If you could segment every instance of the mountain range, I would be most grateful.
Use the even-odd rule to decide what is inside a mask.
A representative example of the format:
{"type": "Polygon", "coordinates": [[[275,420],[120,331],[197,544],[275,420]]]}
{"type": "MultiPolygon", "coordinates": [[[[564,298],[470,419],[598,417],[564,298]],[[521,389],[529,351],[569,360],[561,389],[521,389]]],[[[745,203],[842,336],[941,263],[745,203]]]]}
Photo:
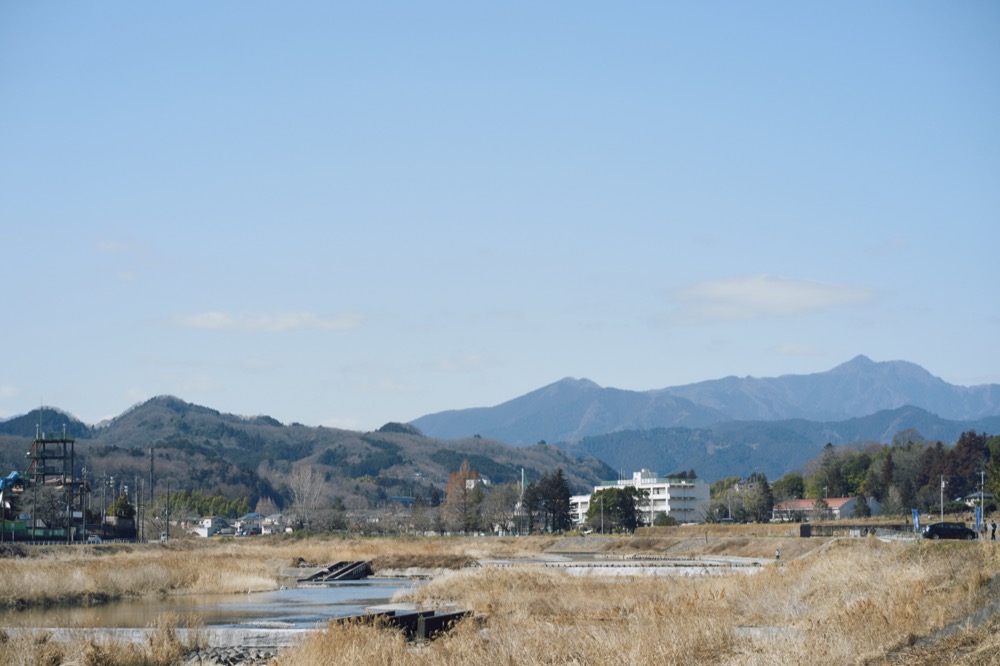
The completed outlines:
{"type": "MultiPolygon", "coordinates": [[[[765,422],[799,419],[821,422],[836,422],[862,418],[881,412],[913,407],[946,420],[969,423],[1000,415],[1000,384],[967,387],[951,385],[915,364],[903,361],[875,362],[864,356],[859,356],[826,372],[804,375],[788,375],[772,378],[732,377],[649,391],[633,391],[602,387],[587,379],[564,379],[496,406],[446,411],[422,416],[410,422],[430,437],[455,438],[475,433],[517,445],[526,445],[541,441],[575,443],[592,436],[625,431],[643,431],[658,428],[707,428],[731,421],[765,422]]],[[[874,427],[856,432],[860,438],[882,440],[886,435],[874,427]]],[[[907,419],[918,412],[903,412],[899,425],[901,430],[913,427],[907,419]]]]}
{"type": "Polygon", "coordinates": [[[497,483],[519,480],[523,471],[529,481],[562,467],[574,492],[581,492],[599,481],[647,467],[663,475],[694,469],[700,478],[710,480],[760,471],[775,479],[819,456],[826,443],[861,446],[900,438],[954,443],[963,431],[1000,434],[1000,385],[965,387],[950,385],[910,362],[874,362],[862,355],[827,372],[762,379],[733,377],[644,392],[601,387],[587,379],[565,379],[494,407],[448,411],[421,417],[408,424],[394,422],[368,433],[284,423],[267,416],[247,417],[225,414],[166,395],[151,399],[102,424],[92,427],[57,409],[45,408],[0,422],[0,470],[25,470],[25,453],[36,433],[63,434],[76,439],[77,465],[95,475],[142,478],[149,474],[149,448],[155,449],[156,476],[172,488],[289,502],[292,468],[306,465],[322,475],[332,494],[355,506],[375,506],[392,496],[440,492],[463,460],[497,483]]]}
{"type": "Polygon", "coordinates": [[[613,478],[614,470],[594,459],[578,460],[557,447],[545,445],[518,448],[480,436],[445,440],[427,437],[408,424],[388,423],[372,433],[283,423],[267,416],[246,417],[224,413],[170,396],[160,396],[139,404],[99,426],[88,426],[61,409],[43,408],[0,422],[0,470],[25,472],[29,463],[25,456],[36,436],[74,439],[74,474],[86,473],[95,487],[98,479],[116,478],[138,484],[155,474],[156,488],[248,498],[251,507],[260,499],[271,499],[280,507],[292,501],[296,468],[316,472],[330,498],[337,497],[349,508],[367,509],[383,505],[392,497],[416,496],[426,499],[445,490],[450,476],[465,461],[495,484],[538,479],[561,468],[573,492],[585,492],[602,479],[613,478]]]}

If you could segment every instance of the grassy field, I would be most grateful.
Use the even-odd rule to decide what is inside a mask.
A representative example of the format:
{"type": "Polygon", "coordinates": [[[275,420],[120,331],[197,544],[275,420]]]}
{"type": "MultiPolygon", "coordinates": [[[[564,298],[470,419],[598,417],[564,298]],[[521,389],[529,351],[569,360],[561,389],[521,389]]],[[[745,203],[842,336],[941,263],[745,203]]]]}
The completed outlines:
{"type": "MultiPolygon", "coordinates": [[[[456,605],[476,613],[448,635],[417,647],[385,627],[331,625],[279,654],[277,664],[627,664],[650,663],[723,664],[1000,664],[999,616],[993,611],[976,624],[966,618],[1000,600],[1000,548],[989,542],[883,542],[876,539],[800,539],[786,536],[760,537],[735,533],[731,536],[688,535],[618,538],[597,542],[604,556],[641,554],[695,557],[703,554],[772,559],[753,574],[737,573],[712,577],[574,576],[559,570],[531,566],[463,568],[471,559],[528,557],[595,543],[578,537],[515,539],[232,540],[227,542],[176,542],[164,546],[55,549],[1,562],[0,603],[7,605],[83,603],[125,596],[275,589],[281,582],[278,571],[298,563],[322,565],[341,559],[372,559],[376,571],[417,567],[442,571],[405,599],[430,606],[456,605]],[[955,623],[957,630],[946,637],[935,633],[955,623]],[[775,547],[782,549],[781,563],[772,562],[775,547]]],[[[167,625],[148,646],[79,645],[11,644],[0,650],[0,666],[18,663],[171,664],[181,652],[167,625]]]]}

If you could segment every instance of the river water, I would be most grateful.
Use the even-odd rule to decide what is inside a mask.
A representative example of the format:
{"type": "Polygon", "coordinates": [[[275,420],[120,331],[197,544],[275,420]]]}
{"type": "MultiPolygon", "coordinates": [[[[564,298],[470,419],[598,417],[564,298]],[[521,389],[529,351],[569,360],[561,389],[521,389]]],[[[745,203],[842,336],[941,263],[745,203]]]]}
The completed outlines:
{"type": "Polygon", "coordinates": [[[248,594],[228,595],[187,595],[155,599],[129,599],[89,608],[51,608],[0,612],[0,627],[35,627],[138,628],[150,626],[161,614],[168,613],[198,617],[206,627],[310,628],[329,618],[362,613],[368,607],[388,603],[396,593],[411,590],[420,581],[370,578],[365,580],[344,582],[248,594]]]}

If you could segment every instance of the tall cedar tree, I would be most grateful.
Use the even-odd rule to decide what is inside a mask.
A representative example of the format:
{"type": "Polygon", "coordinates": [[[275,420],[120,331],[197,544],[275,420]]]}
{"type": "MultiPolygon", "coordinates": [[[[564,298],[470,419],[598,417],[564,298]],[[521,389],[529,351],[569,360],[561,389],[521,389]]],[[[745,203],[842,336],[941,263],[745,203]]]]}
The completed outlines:
{"type": "Polygon", "coordinates": [[[541,505],[543,510],[546,529],[551,532],[562,532],[571,528],[573,524],[572,515],[570,511],[570,500],[571,494],[562,469],[558,469],[550,475],[544,475],[539,483],[541,505]]]}
{"type": "Polygon", "coordinates": [[[545,532],[560,532],[570,529],[573,523],[570,507],[571,494],[562,469],[558,468],[554,473],[544,475],[537,481],[530,482],[527,486],[522,501],[523,510],[527,517],[527,528],[529,533],[534,530],[536,523],[540,523],[540,528],[545,532]]]}
{"type": "Polygon", "coordinates": [[[452,526],[466,534],[477,529],[479,525],[479,517],[483,494],[479,473],[473,469],[467,460],[463,460],[458,471],[450,475],[447,489],[445,507],[448,513],[452,526]]]}

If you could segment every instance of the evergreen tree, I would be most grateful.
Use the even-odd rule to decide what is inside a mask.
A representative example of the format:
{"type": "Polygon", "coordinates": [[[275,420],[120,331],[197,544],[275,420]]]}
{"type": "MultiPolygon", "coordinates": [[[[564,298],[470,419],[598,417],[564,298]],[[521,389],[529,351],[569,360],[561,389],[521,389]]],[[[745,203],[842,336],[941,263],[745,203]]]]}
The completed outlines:
{"type": "Polygon", "coordinates": [[[134,518],[136,511],[134,506],[129,501],[125,495],[120,495],[108,509],[108,516],[114,516],[120,519],[126,519],[130,520],[134,518]]]}
{"type": "Polygon", "coordinates": [[[863,495],[860,495],[855,498],[856,502],[855,506],[853,510],[852,517],[859,518],[871,517],[871,509],[863,495]]]}
{"type": "Polygon", "coordinates": [[[758,523],[765,523],[771,520],[774,501],[772,491],[765,474],[761,473],[757,473],[755,479],[755,487],[751,494],[750,498],[749,507],[752,519],[758,523]]]}
{"type": "Polygon", "coordinates": [[[622,531],[633,532],[641,523],[641,506],[646,500],[647,492],[631,486],[602,488],[591,495],[587,516],[587,523],[593,528],[599,528],[603,519],[604,532],[622,531]]]}
{"type": "Polygon", "coordinates": [[[535,520],[540,504],[540,494],[537,482],[532,481],[526,485],[522,498],[522,512],[526,520],[526,530],[529,535],[534,532],[535,520]]]}
{"type": "Polygon", "coordinates": [[[950,482],[950,493],[952,497],[958,497],[970,494],[978,489],[980,481],[980,472],[989,456],[985,434],[977,434],[974,430],[962,433],[957,443],[948,450],[945,473],[950,482]]]}
{"type": "Polygon", "coordinates": [[[570,529],[573,523],[570,507],[571,494],[562,469],[558,468],[552,475],[545,475],[540,482],[540,488],[541,500],[546,517],[546,527],[553,532],[560,532],[570,529]]]}
{"type": "Polygon", "coordinates": [[[774,498],[779,501],[790,499],[801,499],[804,494],[804,482],[801,475],[793,472],[789,472],[782,478],[774,482],[771,488],[774,498]]]}
{"type": "Polygon", "coordinates": [[[883,459],[881,471],[881,482],[879,490],[883,493],[893,484],[894,480],[895,467],[893,459],[893,454],[892,449],[889,449],[883,459]]]}

